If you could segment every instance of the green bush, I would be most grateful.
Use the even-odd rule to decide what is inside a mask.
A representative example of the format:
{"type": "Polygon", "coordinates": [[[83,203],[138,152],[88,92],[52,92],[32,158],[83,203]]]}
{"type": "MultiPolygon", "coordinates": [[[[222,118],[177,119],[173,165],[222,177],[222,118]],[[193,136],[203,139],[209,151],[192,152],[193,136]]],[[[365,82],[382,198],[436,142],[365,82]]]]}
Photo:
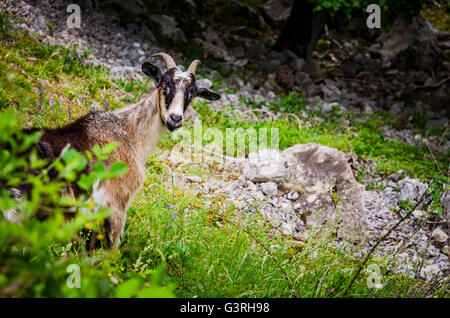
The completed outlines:
{"type": "MultiPolygon", "coordinates": [[[[21,131],[18,122],[10,109],[0,114],[0,212],[0,251],[0,297],[104,297],[117,294],[114,287],[119,281],[111,272],[110,263],[117,263],[119,254],[115,252],[100,252],[89,258],[84,247],[84,239],[79,234],[82,227],[100,231],[102,220],[110,213],[109,209],[102,207],[90,214],[76,213],[81,207],[93,209],[93,203],[88,201],[85,194],[76,199],[61,195],[64,188],[75,181],[80,188],[87,190],[97,181],[116,177],[126,173],[127,167],[122,163],[114,163],[108,171],[101,161],[96,162],[92,173],[79,175],[92,157],[91,153],[82,154],[73,149],[67,149],[52,163],[39,159],[33,146],[38,141],[40,133],[27,134],[21,131]],[[30,195],[19,200],[13,198],[11,188],[27,185],[31,188],[30,195]],[[20,211],[14,214],[21,222],[10,222],[6,218],[7,211],[15,210],[20,211]],[[80,288],[70,288],[77,282],[74,275],[79,270],[80,276],[80,288]],[[53,168],[58,176],[53,181],[49,177],[49,173],[53,168]],[[76,215],[67,222],[67,213],[76,215]],[[44,214],[48,216],[44,221],[37,220],[44,214]]],[[[132,296],[137,294],[143,296],[170,295],[170,291],[155,287],[143,289],[144,279],[132,278],[134,284],[127,283],[126,277],[122,277],[120,281],[126,281],[118,288],[123,293],[132,296]]],[[[118,144],[109,144],[103,148],[95,147],[91,150],[99,160],[105,160],[118,144]]]]}

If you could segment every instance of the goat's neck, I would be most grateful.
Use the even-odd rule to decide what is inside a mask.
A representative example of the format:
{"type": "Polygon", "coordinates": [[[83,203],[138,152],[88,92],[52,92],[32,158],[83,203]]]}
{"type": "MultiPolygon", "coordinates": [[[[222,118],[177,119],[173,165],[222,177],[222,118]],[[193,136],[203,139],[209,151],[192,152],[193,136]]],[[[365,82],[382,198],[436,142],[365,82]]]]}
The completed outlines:
{"type": "Polygon", "coordinates": [[[139,102],[126,108],[119,110],[118,114],[123,117],[126,129],[130,137],[130,141],[135,148],[136,154],[140,163],[144,165],[162,136],[166,131],[167,129],[160,116],[159,107],[159,92],[157,88],[151,95],[143,99],[139,102]]]}

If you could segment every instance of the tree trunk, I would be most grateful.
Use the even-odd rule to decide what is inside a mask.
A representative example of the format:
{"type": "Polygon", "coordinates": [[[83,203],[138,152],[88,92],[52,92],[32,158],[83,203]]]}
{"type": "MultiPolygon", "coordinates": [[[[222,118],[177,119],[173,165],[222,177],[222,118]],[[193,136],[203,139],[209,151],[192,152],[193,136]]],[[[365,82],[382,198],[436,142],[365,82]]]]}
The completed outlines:
{"type": "Polygon", "coordinates": [[[278,51],[291,50],[299,56],[309,60],[316,44],[322,33],[328,17],[328,13],[324,10],[316,12],[313,12],[314,5],[307,0],[295,0],[287,24],[273,47],[274,50],[278,51]]]}

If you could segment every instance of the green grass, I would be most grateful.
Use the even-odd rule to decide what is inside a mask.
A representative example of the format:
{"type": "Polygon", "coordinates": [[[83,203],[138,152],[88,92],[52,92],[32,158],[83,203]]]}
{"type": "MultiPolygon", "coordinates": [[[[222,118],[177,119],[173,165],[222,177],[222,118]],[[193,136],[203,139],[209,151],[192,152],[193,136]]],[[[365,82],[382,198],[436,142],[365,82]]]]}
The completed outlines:
{"type": "MultiPolygon", "coordinates": [[[[169,164],[153,156],[149,161],[146,181],[129,209],[125,234],[119,251],[100,250],[89,258],[80,250],[76,256],[80,263],[91,265],[100,280],[97,287],[79,294],[67,289],[66,296],[155,296],[147,291],[140,295],[139,286],[152,284],[166,288],[159,295],[170,295],[171,290],[178,297],[340,297],[361,260],[346,252],[328,247],[332,239],[332,229],[311,230],[308,242],[294,243],[291,239],[272,233],[266,220],[258,214],[239,215],[233,206],[227,206],[222,197],[211,198],[174,185],[169,164]]],[[[111,80],[108,70],[83,64],[84,56],[78,56],[74,50],[40,43],[32,36],[13,29],[7,21],[11,18],[0,12],[0,111],[12,107],[24,126],[52,127],[70,122],[66,108],[71,105],[74,119],[86,113],[93,100],[102,105],[106,99],[112,109],[137,100],[148,90],[149,81],[111,80]],[[45,106],[42,114],[36,103],[45,106]]],[[[429,178],[440,173],[427,151],[404,144],[386,141],[380,134],[380,126],[393,121],[385,115],[377,115],[363,120],[350,114],[341,115],[335,110],[324,116],[304,110],[304,104],[300,96],[287,96],[268,108],[275,110],[280,108],[303,116],[312,126],[299,129],[296,123],[283,120],[269,121],[259,123],[239,122],[226,114],[211,110],[202,102],[194,103],[206,127],[227,128],[279,128],[281,150],[298,143],[316,142],[348,152],[352,151],[364,158],[374,158],[379,170],[387,174],[402,168],[414,177],[429,178]],[[342,124],[342,116],[349,121],[347,125],[342,124]]],[[[378,290],[367,287],[367,272],[358,278],[350,293],[354,297],[425,297],[424,290],[429,290],[422,281],[414,281],[402,275],[394,275],[386,270],[386,258],[372,258],[370,262],[380,265],[383,276],[382,283],[384,287],[378,290]]],[[[184,172],[204,177],[213,176],[221,178],[216,166],[212,165],[207,168],[190,168],[184,172]]],[[[160,143],[160,148],[168,150],[175,144],[167,134],[160,143]]],[[[448,296],[443,285],[432,290],[432,296],[448,296]]],[[[448,158],[437,158],[442,165],[448,167],[448,158]]],[[[53,283],[64,284],[66,279],[58,276],[53,283]]],[[[55,256],[61,255],[59,246],[55,256]]]]}
{"type": "Polygon", "coordinates": [[[9,22],[10,17],[1,12],[0,17],[0,71],[2,75],[0,79],[0,110],[5,109],[10,106],[16,110],[16,115],[33,126],[55,127],[69,122],[68,109],[70,105],[73,119],[85,114],[94,100],[102,105],[108,100],[110,109],[123,106],[123,101],[117,97],[120,92],[117,86],[110,78],[108,70],[83,63],[89,52],[79,55],[74,48],[66,48],[37,42],[35,37],[22,30],[14,29],[9,22]]]}
{"type": "Polygon", "coordinates": [[[445,154],[433,153],[428,149],[415,147],[404,142],[396,142],[385,139],[382,134],[383,131],[381,127],[395,124],[395,120],[385,113],[381,113],[370,116],[365,115],[358,117],[350,113],[343,113],[333,110],[324,115],[319,112],[305,111],[302,101],[288,96],[273,105],[269,105],[269,109],[277,109],[281,105],[285,109],[303,118],[304,122],[310,123],[312,127],[299,127],[296,121],[277,120],[254,123],[246,122],[239,122],[227,114],[210,110],[205,103],[199,102],[195,106],[201,115],[204,125],[204,130],[210,126],[221,128],[224,133],[226,128],[267,128],[269,132],[271,128],[277,128],[279,132],[279,146],[280,151],[299,143],[306,143],[315,142],[338,149],[346,153],[353,152],[363,159],[373,158],[379,171],[386,176],[401,169],[405,171],[411,176],[425,180],[429,180],[446,172],[449,166],[449,159],[445,154]],[[348,120],[344,125],[343,120],[348,120]]]}
{"type": "MultiPolygon", "coordinates": [[[[304,244],[294,243],[292,239],[270,234],[270,227],[265,219],[257,214],[238,215],[232,206],[225,206],[222,198],[208,199],[201,195],[195,196],[187,190],[172,186],[170,169],[154,157],[150,161],[145,185],[136,198],[130,210],[125,234],[121,248],[123,265],[126,272],[139,272],[155,268],[162,263],[168,275],[162,284],[176,284],[175,295],[179,297],[340,297],[350,280],[359,261],[344,251],[330,248],[328,244],[332,239],[331,230],[311,231],[311,238],[304,244]]],[[[381,268],[383,289],[371,290],[366,283],[368,272],[362,275],[350,293],[351,297],[410,297],[418,286],[408,277],[387,272],[383,266],[383,259],[373,258],[371,263],[379,264],[381,268]]],[[[443,296],[445,290],[434,291],[435,296],[443,296]]],[[[424,296],[420,293],[415,296],[424,296]]]]}

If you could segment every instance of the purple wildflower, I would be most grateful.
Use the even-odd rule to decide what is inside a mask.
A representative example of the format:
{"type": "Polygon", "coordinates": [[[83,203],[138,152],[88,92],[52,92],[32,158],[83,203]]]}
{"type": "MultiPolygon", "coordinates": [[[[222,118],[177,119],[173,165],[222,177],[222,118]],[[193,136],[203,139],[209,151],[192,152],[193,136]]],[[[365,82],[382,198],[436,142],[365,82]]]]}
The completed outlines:
{"type": "Polygon", "coordinates": [[[177,214],[179,212],[174,212],[176,213],[173,213],[172,217],[176,219],[178,219],[179,218],[177,214]]]}
{"type": "Polygon", "coordinates": [[[72,112],[70,104],[68,104],[68,108],[67,111],[69,116],[69,120],[71,123],[72,119],[72,112]]]}
{"type": "Polygon", "coordinates": [[[50,99],[49,104],[49,105],[53,105],[53,99],[50,99]]]}
{"type": "Polygon", "coordinates": [[[331,288],[331,289],[326,290],[330,293],[331,293],[335,290],[331,288]]]}
{"type": "Polygon", "coordinates": [[[169,205],[167,208],[170,210],[174,208],[174,205],[169,205]]]}
{"type": "Polygon", "coordinates": [[[108,111],[109,111],[109,108],[110,104],[108,100],[106,99],[104,100],[105,110],[108,111]]]}

